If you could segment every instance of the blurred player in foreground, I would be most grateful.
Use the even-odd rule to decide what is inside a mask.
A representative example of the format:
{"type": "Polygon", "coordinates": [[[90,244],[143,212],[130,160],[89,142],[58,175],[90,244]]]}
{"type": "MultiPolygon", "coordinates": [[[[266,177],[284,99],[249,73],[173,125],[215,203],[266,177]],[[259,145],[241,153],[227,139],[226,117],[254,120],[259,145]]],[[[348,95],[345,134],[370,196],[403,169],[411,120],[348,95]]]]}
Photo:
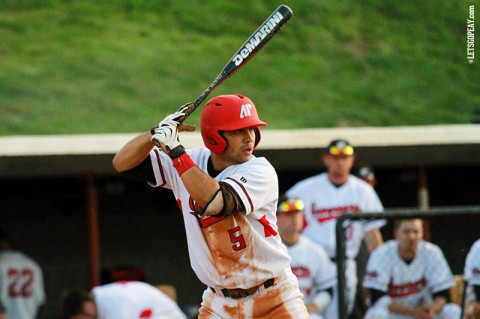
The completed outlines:
{"type": "Polygon", "coordinates": [[[480,238],[472,246],[467,256],[465,264],[464,273],[464,277],[468,284],[467,291],[465,313],[467,319],[480,319],[480,238]]]}
{"type": "Polygon", "coordinates": [[[450,289],[455,283],[449,266],[440,248],[433,244],[423,240],[423,227],[421,219],[402,219],[395,221],[394,229],[395,239],[387,242],[372,253],[369,259],[363,285],[369,289],[370,301],[371,305],[366,314],[364,319],[401,318],[432,319],[455,319],[460,317],[461,309],[457,304],[450,303],[450,289]]]}
{"type": "MultiPolygon", "coordinates": [[[[353,146],[347,141],[343,139],[331,141],[322,157],[323,163],[327,171],[300,181],[286,192],[287,196],[301,199],[305,205],[305,212],[306,226],[302,235],[323,246],[332,261],[336,261],[336,222],[340,215],[345,213],[368,212],[378,212],[383,211],[383,206],[372,186],[350,173],[355,161],[355,152],[353,146]]],[[[383,239],[379,230],[384,224],[383,219],[367,222],[360,221],[350,223],[346,232],[346,271],[345,275],[347,286],[348,313],[352,312],[358,281],[356,260],[363,238],[369,253],[383,243],[383,239]]],[[[334,300],[325,312],[325,317],[329,319],[338,318],[338,295],[335,291],[334,300]]]]}
{"type": "Polygon", "coordinates": [[[166,117],[155,127],[128,142],[116,155],[113,161],[115,169],[129,177],[147,182],[152,186],[171,189],[183,215],[191,264],[197,276],[207,287],[203,294],[199,318],[309,318],[298,286],[298,282],[290,267],[290,257],[278,234],[276,223],[276,208],[278,197],[278,177],[272,165],[264,158],[256,158],[252,153],[261,140],[260,127],[268,125],[259,119],[254,103],[247,97],[240,95],[222,95],[213,98],[206,103],[201,113],[200,128],[205,147],[196,147],[185,150],[180,141],[179,132],[193,127],[178,123],[188,105],[181,110],[166,117]],[[154,148],[154,142],[162,148],[154,148]]]}
{"type": "Polygon", "coordinates": [[[74,290],[65,293],[62,298],[61,311],[61,319],[151,319],[187,319],[186,315],[182,312],[177,303],[157,288],[144,282],[134,281],[125,281],[106,284],[93,288],[90,294],[84,291],[74,290]]]}
{"type": "Polygon", "coordinates": [[[301,235],[304,221],[304,214],[303,216],[304,205],[302,201],[298,199],[284,197],[280,199],[277,211],[277,223],[280,235],[284,244],[287,246],[288,252],[292,259],[291,266],[293,273],[297,276],[301,292],[304,294],[304,301],[312,319],[322,319],[322,314],[333,298],[333,290],[336,283],[336,271],[334,265],[322,247],[301,235]]]}
{"type": "Polygon", "coordinates": [[[6,233],[0,228],[0,318],[2,313],[1,309],[4,309],[5,316],[9,319],[33,319],[38,316],[45,301],[45,293],[42,268],[32,258],[17,250],[14,250],[6,233]]]}

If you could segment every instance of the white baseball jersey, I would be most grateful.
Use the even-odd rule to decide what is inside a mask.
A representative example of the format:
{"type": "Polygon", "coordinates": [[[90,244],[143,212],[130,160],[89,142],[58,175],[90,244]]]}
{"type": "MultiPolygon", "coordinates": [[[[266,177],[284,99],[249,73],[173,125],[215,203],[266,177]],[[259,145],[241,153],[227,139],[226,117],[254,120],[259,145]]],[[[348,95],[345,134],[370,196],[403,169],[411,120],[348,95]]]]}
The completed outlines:
{"type": "MultiPolygon", "coordinates": [[[[286,192],[287,196],[301,199],[305,205],[305,214],[306,226],[304,230],[303,235],[324,247],[328,255],[333,258],[336,254],[336,222],[339,216],[345,213],[368,212],[379,212],[383,211],[383,207],[377,195],[372,186],[356,177],[351,174],[346,183],[339,187],[334,186],[329,180],[327,173],[321,173],[301,181],[296,184],[286,192]]],[[[365,222],[359,221],[350,223],[346,233],[347,238],[346,247],[346,257],[355,258],[359,251],[364,234],[372,229],[381,227],[386,223],[382,220],[375,220],[377,221],[365,222]]]]}
{"type": "Polygon", "coordinates": [[[304,296],[304,300],[305,304],[309,304],[318,293],[329,288],[333,288],[336,283],[336,271],[334,265],[322,247],[305,237],[301,236],[296,244],[291,246],[287,246],[288,252],[291,258],[291,267],[292,271],[296,276],[298,280],[300,289],[304,296]]]}
{"type": "Polygon", "coordinates": [[[117,282],[95,287],[92,291],[95,298],[99,319],[186,319],[186,316],[174,301],[161,291],[155,287],[143,282],[131,281],[117,282]]]}
{"type": "MultiPolygon", "coordinates": [[[[276,224],[276,209],[278,194],[278,179],[275,170],[266,159],[253,157],[244,163],[228,167],[221,172],[214,179],[227,183],[237,192],[245,207],[247,214],[235,213],[227,217],[223,216],[201,219],[194,212],[198,205],[190,196],[177,172],[173,167],[171,159],[158,149],[153,149],[150,156],[156,179],[156,185],[171,189],[182,212],[186,231],[189,254],[192,267],[201,282],[212,288],[250,288],[279,275],[281,271],[289,267],[290,261],[287,250],[281,241],[276,224]]],[[[202,170],[207,172],[207,166],[211,151],[203,147],[197,147],[186,151],[196,165],[202,170]]]]}
{"type": "Polygon", "coordinates": [[[470,301],[474,299],[473,291],[471,286],[476,285],[480,286],[480,238],[472,246],[469,251],[466,258],[464,270],[464,277],[468,284],[469,285],[467,293],[467,301],[470,301]]]}
{"type": "Polygon", "coordinates": [[[396,240],[391,240],[374,250],[368,261],[363,286],[385,292],[393,299],[403,304],[416,307],[431,303],[433,293],[448,289],[454,285],[454,279],[448,264],[440,248],[432,243],[421,241],[418,246],[416,255],[410,263],[406,263],[398,254],[398,245],[396,240]]]}
{"type": "Polygon", "coordinates": [[[0,252],[0,291],[1,303],[5,310],[7,318],[35,319],[40,306],[44,304],[45,298],[44,284],[42,271],[39,265],[28,256],[23,253],[18,251],[9,250],[0,252]]]}

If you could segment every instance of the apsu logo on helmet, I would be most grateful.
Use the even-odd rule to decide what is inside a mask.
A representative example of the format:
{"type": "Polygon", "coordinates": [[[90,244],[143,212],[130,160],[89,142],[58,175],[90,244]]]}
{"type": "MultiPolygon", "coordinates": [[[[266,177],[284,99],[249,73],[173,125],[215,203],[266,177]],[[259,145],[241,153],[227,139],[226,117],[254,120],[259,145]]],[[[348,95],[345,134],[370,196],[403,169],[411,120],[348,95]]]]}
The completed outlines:
{"type": "Polygon", "coordinates": [[[240,118],[242,119],[248,116],[250,116],[252,115],[251,112],[252,105],[250,104],[243,104],[242,106],[241,104],[240,114],[240,118]]]}

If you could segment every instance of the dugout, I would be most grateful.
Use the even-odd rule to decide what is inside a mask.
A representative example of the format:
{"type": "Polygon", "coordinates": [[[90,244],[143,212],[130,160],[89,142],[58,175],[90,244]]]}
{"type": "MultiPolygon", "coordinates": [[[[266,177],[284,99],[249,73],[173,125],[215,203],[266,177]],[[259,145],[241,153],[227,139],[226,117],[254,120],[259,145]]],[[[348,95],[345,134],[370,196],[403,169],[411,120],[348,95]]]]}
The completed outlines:
{"type": "MultiPolygon", "coordinates": [[[[456,277],[460,277],[463,273],[464,261],[469,250],[472,245],[480,236],[478,226],[480,223],[480,205],[474,206],[453,206],[437,208],[419,209],[389,209],[381,213],[347,213],[339,217],[336,226],[336,246],[337,266],[339,293],[339,304],[344,305],[343,307],[339,307],[339,319],[345,319],[349,318],[346,308],[346,302],[347,295],[346,288],[345,268],[346,250],[346,232],[349,222],[379,219],[385,220],[387,224],[382,229],[383,237],[385,241],[393,238],[393,224],[396,219],[409,218],[420,218],[423,222],[423,226],[432,231],[425,240],[433,242],[441,248],[452,271],[456,277]],[[447,237],[445,231],[449,229],[449,234],[447,237]],[[440,231],[440,233],[434,233],[440,231]]],[[[361,292],[362,288],[361,283],[358,288],[359,290],[356,312],[361,314],[354,314],[352,318],[362,318],[363,313],[360,307],[365,306],[366,300],[360,300],[364,297],[361,292]]],[[[461,294],[456,296],[460,305],[463,303],[463,292],[459,292],[461,294]]]]}
{"type": "MultiPolygon", "coordinates": [[[[0,180],[2,208],[0,223],[8,232],[18,248],[35,258],[43,267],[46,279],[47,303],[41,319],[54,318],[61,290],[72,287],[87,288],[99,281],[101,268],[122,265],[141,266],[145,271],[148,282],[172,284],[177,288],[179,303],[183,305],[199,303],[204,286],[196,278],[189,264],[183,224],[172,195],[167,191],[158,191],[143,184],[125,179],[114,172],[111,161],[116,151],[137,133],[127,134],[51,136],[20,136],[0,137],[0,180]]],[[[365,164],[373,167],[378,181],[376,189],[386,209],[419,207],[423,208],[468,205],[480,205],[478,194],[480,187],[480,126],[473,124],[459,125],[281,130],[262,130],[262,141],[255,154],[267,157],[278,171],[281,192],[299,180],[322,171],[320,154],[331,139],[342,137],[347,139],[355,146],[358,165],[365,164]]],[[[467,246],[472,237],[480,237],[480,232],[454,225],[447,218],[430,231],[431,240],[446,242],[450,238],[451,247],[444,247],[446,254],[457,255],[458,246],[467,246]]],[[[187,133],[181,137],[186,147],[202,144],[199,133],[187,133]]],[[[469,217],[467,225],[480,225],[480,219],[478,215],[469,217]]],[[[451,265],[455,273],[461,270],[461,257],[451,265]]]]}

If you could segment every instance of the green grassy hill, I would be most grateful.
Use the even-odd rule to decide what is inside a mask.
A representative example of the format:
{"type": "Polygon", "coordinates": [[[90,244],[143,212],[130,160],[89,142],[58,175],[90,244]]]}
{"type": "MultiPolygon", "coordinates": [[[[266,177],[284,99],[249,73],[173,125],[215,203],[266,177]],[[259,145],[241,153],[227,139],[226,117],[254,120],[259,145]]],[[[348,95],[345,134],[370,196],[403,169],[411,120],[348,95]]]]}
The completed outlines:
{"type": "MultiPolygon", "coordinates": [[[[340,126],[379,126],[471,123],[474,119],[474,111],[480,107],[480,58],[470,65],[466,58],[466,27],[470,0],[423,1],[365,0],[358,1],[302,0],[288,2],[268,1],[243,1],[103,0],[3,0],[0,5],[0,135],[136,132],[146,130],[183,104],[196,99],[213,80],[234,53],[279,4],[284,3],[292,8],[294,16],[263,50],[241,70],[223,84],[212,94],[242,93],[250,97],[256,104],[262,119],[270,124],[269,128],[333,127],[340,126]]],[[[199,109],[188,121],[198,124],[199,109]]]]}

